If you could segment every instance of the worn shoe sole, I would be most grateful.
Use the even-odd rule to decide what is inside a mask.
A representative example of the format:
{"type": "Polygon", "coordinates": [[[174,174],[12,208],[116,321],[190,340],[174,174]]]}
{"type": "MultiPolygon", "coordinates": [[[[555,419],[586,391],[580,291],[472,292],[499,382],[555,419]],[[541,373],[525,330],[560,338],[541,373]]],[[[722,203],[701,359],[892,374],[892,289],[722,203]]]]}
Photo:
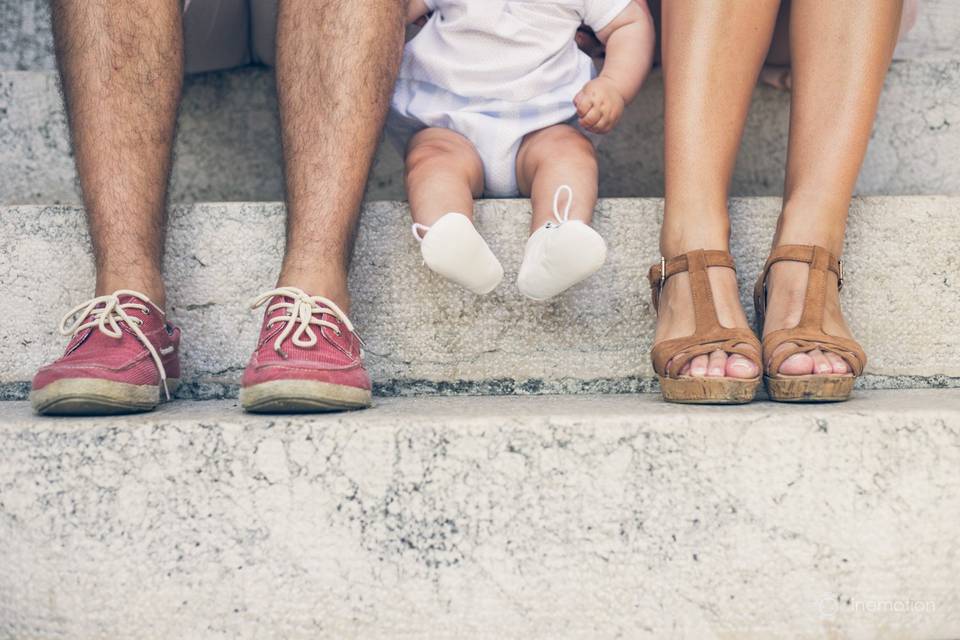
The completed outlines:
{"type": "Polygon", "coordinates": [[[851,394],[855,380],[854,376],[850,375],[841,376],[807,375],[805,376],[790,376],[764,377],[768,394],[771,400],[782,402],[806,403],[825,402],[840,402],[848,400],[851,394]]]}
{"type": "Polygon", "coordinates": [[[751,402],[755,397],[760,381],[759,377],[752,379],[739,379],[724,377],[693,377],[669,378],[662,376],[658,376],[663,397],[668,402],[687,404],[743,404],[751,402]]]}
{"type": "Polygon", "coordinates": [[[311,413],[340,411],[368,408],[372,402],[371,390],[316,381],[292,380],[278,380],[241,388],[240,401],[244,410],[253,413],[311,413]]]}
{"type": "MultiPolygon", "coordinates": [[[[75,378],[58,380],[41,389],[30,392],[30,402],[36,412],[43,415],[82,415],[93,416],[127,414],[154,410],[166,397],[161,386],[151,385],[136,385],[100,379],[75,378]]],[[[179,379],[168,379],[167,384],[171,395],[175,392],[180,383],[179,379]]]]}

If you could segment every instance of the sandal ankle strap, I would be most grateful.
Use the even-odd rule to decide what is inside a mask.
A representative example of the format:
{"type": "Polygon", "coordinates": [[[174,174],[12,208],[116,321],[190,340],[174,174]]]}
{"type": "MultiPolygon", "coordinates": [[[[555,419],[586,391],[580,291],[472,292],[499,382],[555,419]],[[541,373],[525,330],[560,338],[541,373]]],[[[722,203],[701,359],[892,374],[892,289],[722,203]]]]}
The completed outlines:
{"type": "Polygon", "coordinates": [[[810,264],[812,269],[819,269],[833,272],[838,277],[838,290],[842,289],[844,280],[843,260],[838,258],[826,248],[814,245],[780,245],[773,248],[756,283],[754,291],[754,299],[757,310],[760,314],[765,310],[766,300],[766,282],[771,266],[777,263],[788,261],[810,264]]]}
{"type": "Polygon", "coordinates": [[[698,355],[705,355],[718,350],[743,356],[755,363],[760,368],[760,344],[753,332],[745,328],[723,327],[718,319],[711,286],[707,271],[709,267],[723,267],[735,270],[733,257],[727,251],[715,250],[696,250],[667,260],[662,257],[660,263],[652,266],[648,274],[654,306],[659,310],[659,301],[663,286],[669,278],[679,273],[688,272],[695,324],[694,334],[687,336],[665,340],[653,346],[651,354],[655,370],[659,375],[671,378],[678,377],[684,365],[698,355]]]}
{"type": "Polygon", "coordinates": [[[772,264],[786,261],[806,263],[810,265],[802,315],[796,326],[771,332],[763,340],[764,368],[768,375],[779,370],[780,365],[790,356],[817,348],[832,352],[845,360],[855,376],[861,375],[866,363],[866,356],[859,344],[853,340],[827,334],[823,328],[827,272],[833,272],[838,278],[838,290],[843,284],[843,262],[826,248],[814,245],[781,245],[773,249],[755,285],[754,296],[758,325],[762,329],[766,307],[766,281],[772,264]],[[792,345],[774,357],[773,353],[784,343],[792,345]]]}
{"type": "Polygon", "coordinates": [[[652,265],[648,273],[648,277],[655,310],[659,309],[659,300],[662,289],[668,279],[677,274],[694,270],[702,264],[703,268],[710,267],[726,267],[736,270],[732,255],[728,252],[720,250],[698,250],[676,256],[668,260],[662,257],[659,263],[652,265]]]}

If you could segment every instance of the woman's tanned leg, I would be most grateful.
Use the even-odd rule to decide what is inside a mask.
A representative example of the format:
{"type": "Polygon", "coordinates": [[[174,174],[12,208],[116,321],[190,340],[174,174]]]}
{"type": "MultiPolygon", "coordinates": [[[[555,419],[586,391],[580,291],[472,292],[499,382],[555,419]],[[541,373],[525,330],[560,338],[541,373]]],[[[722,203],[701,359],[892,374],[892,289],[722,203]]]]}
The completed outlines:
{"type": "MultiPolygon", "coordinates": [[[[728,190],[752,94],[762,63],[770,45],[780,0],[740,0],[720,3],[715,0],[671,0],[662,4],[662,49],[665,91],[665,211],[660,250],[668,258],[696,249],[728,249],[729,223],[727,209],[728,190]]],[[[692,334],[695,329],[692,302],[686,274],[670,277],[662,293],[656,341],[692,334]]],[[[726,326],[747,327],[747,321],[740,304],[735,275],[727,268],[710,268],[709,273],[720,322],[726,326]]],[[[720,350],[709,356],[696,357],[689,366],[691,375],[731,376],[750,378],[758,374],[754,365],[741,356],[728,357],[720,350]]]]}
{"type": "MultiPolygon", "coordinates": [[[[842,250],[848,208],[868,143],[884,78],[895,46],[902,6],[901,0],[861,2],[854,0],[792,0],[790,8],[790,50],[792,65],[792,100],[790,135],[783,211],[774,244],[813,244],[823,246],[838,256],[842,250]]],[[[807,273],[806,264],[780,262],[771,269],[765,332],[796,325],[802,312],[807,273]]],[[[788,358],[780,372],[795,374],[824,372],[845,373],[848,367],[840,357],[817,350],[788,358]]],[[[826,333],[850,336],[839,309],[839,297],[834,286],[827,286],[826,333]]]]}

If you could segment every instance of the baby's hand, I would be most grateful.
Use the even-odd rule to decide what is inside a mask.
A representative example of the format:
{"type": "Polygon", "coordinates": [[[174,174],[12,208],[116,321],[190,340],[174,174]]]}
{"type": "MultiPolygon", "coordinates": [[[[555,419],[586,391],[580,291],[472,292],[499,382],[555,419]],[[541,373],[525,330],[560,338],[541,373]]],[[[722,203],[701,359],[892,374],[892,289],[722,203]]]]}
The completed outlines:
{"type": "Polygon", "coordinates": [[[624,98],[611,80],[600,76],[587,83],[574,99],[574,103],[579,117],[579,124],[588,131],[599,134],[606,134],[615,126],[622,116],[625,106],[624,98]]]}

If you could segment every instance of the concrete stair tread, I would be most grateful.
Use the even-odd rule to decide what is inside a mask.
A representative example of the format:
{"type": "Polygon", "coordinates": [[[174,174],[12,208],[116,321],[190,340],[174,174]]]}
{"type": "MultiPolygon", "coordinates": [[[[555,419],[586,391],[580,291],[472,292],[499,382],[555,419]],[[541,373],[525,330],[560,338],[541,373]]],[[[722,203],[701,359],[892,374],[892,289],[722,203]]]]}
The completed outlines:
{"type": "MultiPolygon", "coordinates": [[[[271,201],[281,199],[283,192],[273,73],[265,69],[247,69],[189,77],[186,81],[172,185],[173,202],[226,201],[271,201]]],[[[895,62],[888,76],[873,137],[856,192],[865,195],[960,193],[960,174],[953,169],[960,164],[960,128],[950,123],[960,122],[960,59],[895,62]]],[[[0,204],[78,202],[74,169],[56,74],[51,71],[16,72],[0,70],[0,204]]],[[[599,145],[601,193],[607,196],[658,196],[663,194],[662,79],[658,71],[628,111],[621,125],[599,145]]],[[[732,185],[733,195],[777,195],[782,192],[789,120],[789,94],[762,86],[756,91],[732,185]]],[[[402,162],[391,144],[381,146],[368,188],[369,199],[398,199],[403,197],[402,162]]]]}
{"type": "Polygon", "coordinates": [[[125,416],[87,417],[51,417],[35,415],[27,401],[0,402],[0,432],[17,432],[78,434],[77,430],[101,432],[149,430],[156,426],[180,428],[226,424],[242,429],[280,430],[342,426],[364,430],[408,428],[418,430],[432,428],[482,431],[492,423],[515,423],[515,427],[550,430],[564,425],[600,429],[609,424],[631,425],[659,431],[707,433],[753,425],[761,429],[800,429],[804,431],[812,424],[825,431],[830,422],[843,423],[857,417],[930,420],[937,426],[942,417],[952,429],[953,421],[960,418],[960,389],[906,389],[898,390],[862,390],[855,392],[850,401],[838,403],[778,403],[763,398],[749,404],[724,406],[674,404],[661,401],[659,394],[583,394],[530,396],[378,397],[371,409],[317,414],[252,414],[244,412],[236,399],[196,401],[178,400],[163,404],[155,411],[125,416]]]}
{"type": "MultiPolygon", "coordinates": [[[[606,199],[597,207],[596,226],[611,247],[607,265],[590,281],[549,304],[535,304],[519,296],[514,283],[529,220],[529,203],[517,200],[482,201],[477,207],[478,226],[505,265],[506,280],[492,295],[478,298],[440,279],[424,267],[408,230],[406,204],[386,202],[369,203],[364,210],[352,269],[353,319],[368,344],[368,361],[379,395],[650,391],[656,388],[648,354],[655,321],[645,277],[648,266],[658,258],[657,231],[663,202],[655,199],[606,199]]],[[[960,308],[960,261],[953,245],[960,232],[958,197],[876,197],[856,200],[851,211],[843,302],[853,332],[864,345],[870,360],[862,387],[960,386],[960,337],[952,323],[960,308]]],[[[166,264],[171,318],[184,329],[184,397],[224,398],[235,394],[237,381],[254,345],[260,316],[246,308],[247,300],[274,284],[283,248],[283,208],[278,203],[189,205],[173,209],[166,264]]],[[[77,207],[0,207],[0,284],[4,291],[4,313],[0,315],[0,396],[24,399],[35,368],[59,355],[65,342],[55,331],[59,315],[89,295],[93,274],[82,213],[77,207]]],[[[777,198],[747,198],[731,202],[734,244],[745,307],[752,314],[751,287],[767,253],[779,206],[777,198]]]]}
{"type": "Polygon", "coordinates": [[[760,402],[740,407],[683,407],[646,395],[515,398],[383,398],[369,411],[313,416],[254,416],[243,414],[233,401],[176,402],[150,414],[123,418],[39,418],[21,401],[0,404],[0,637],[280,638],[353,637],[374,638],[607,637],[656,638],[849,638],[958,637],[960,631],[956,520],[960,501],[960,390],[860,391],[846,404],[797,406],[760,402]]]}

